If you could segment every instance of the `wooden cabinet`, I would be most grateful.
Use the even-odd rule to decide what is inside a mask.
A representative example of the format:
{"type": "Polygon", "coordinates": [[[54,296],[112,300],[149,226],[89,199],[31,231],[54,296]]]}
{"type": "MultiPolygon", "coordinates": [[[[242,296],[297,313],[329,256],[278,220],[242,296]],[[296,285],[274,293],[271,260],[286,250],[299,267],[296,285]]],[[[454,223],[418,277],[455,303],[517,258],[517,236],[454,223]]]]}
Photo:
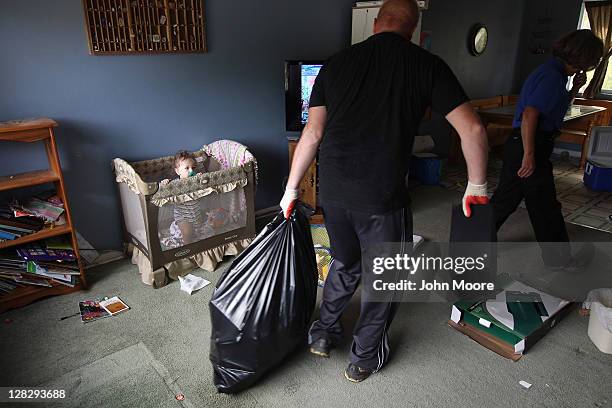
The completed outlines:
{"type": "Polygon", "coordinates": [[[48,164],[48,169],[0,177],[0,191],[4,191],[14,189],[50,183],[54,184],[56,194],[63,202],[66,220],[65,224],[47,227],[37,232],[12,240],[0,242],[0,250],[53,237],[64,236],[69,236],[71,244],[76,256],[79,266],[79,279],[74,288],[51,281],[52,287],[28,286],[19,287],[0,297],[0,313],[7,310],[23,306],[37,299],[48,296],[69,293],[86,287],[86,283],[82,264],[79,255],[75,233],[72,222],[62,172],[55,142],[53,128],[57,126],[56,122],[50,119],[43,118],[24,121],[0,122],[0,142],[19,142],[23,143],[44,142],[48,164]]]}
{"type": "MultiPolygon", "coordinates": [[[[299,186],[300,193],[300,197],[302,201],[316,210],[315,214],[311,219],[311,224],[317,224],[324,223],[322,213],[318,201],[318,171],[317,158],[308,168],[299,186]]],[[[288,138],[289,164],[289,169],[290,169],[294,154],[299,138],[297,137],[288,138]]]]}

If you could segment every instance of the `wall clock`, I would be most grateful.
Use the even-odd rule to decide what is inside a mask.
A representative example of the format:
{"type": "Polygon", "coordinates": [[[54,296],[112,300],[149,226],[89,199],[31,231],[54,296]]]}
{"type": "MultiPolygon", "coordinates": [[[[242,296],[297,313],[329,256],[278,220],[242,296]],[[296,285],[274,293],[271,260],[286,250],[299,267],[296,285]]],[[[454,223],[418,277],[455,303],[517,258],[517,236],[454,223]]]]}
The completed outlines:
{"type": "Polygon", "coordinates": [[[470,53],[475,56],[479,56],[482,55],[486,48],[488,43],[488,31],[485,25],[481,24],[475,24],[471,29],[468,38],[468,45],[470,53]]]}

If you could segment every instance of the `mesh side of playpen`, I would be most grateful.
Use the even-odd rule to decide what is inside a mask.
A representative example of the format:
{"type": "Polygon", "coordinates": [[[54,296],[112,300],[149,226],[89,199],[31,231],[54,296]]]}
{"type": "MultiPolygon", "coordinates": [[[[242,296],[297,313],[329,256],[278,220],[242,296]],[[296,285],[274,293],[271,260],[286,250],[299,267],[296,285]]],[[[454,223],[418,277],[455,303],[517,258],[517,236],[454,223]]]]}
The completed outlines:
{"type": "Polygon", "coordinates": [[[128,233],[137,239],[147,249],[147,234],[144,217],[139,198],[129,187],[126,183],[119,183],[119,190],[120,194],[125,227],[128,233]]]}
{"type": "Polygon", "coordinates": [[[245,227],[247,223],[247,206],[244,188],[238,187],[228,192],[210,194],[201,198],[181,203],[166,203],[159,208],[158,217],[158,236],[162,251],[173,249],[185,245],[207,239],[214,236],[245,227]]]}

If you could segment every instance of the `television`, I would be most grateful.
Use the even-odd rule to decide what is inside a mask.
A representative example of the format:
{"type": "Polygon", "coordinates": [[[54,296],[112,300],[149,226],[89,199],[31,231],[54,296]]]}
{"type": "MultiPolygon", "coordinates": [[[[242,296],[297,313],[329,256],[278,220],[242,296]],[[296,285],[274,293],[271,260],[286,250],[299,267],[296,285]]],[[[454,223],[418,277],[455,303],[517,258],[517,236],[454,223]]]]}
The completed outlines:
{"type": "Polygon", "coordinates": [[[285,105],[286,127],[286,131],[301,131],[307,122],[310,97],[315,80],[323,64],[323,61],[303,61],[289,60],[285,62],[285,105]]]}

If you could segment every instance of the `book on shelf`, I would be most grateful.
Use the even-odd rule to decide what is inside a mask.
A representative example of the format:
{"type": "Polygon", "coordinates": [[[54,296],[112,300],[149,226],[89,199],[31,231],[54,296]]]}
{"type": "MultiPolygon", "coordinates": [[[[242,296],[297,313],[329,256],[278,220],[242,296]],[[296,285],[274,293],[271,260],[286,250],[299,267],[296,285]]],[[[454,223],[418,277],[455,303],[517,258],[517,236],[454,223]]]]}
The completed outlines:
{"type": "Polygon", "coordinates": [[[44,227],[44,221],[34,217],[15,218],[10,216],[0,215],[0,227],[6,230],[13,230],[21,232],[30,233],[38,231],[44,227]]]}
{"type": "Polygon", "coordinates": [[[12,211],[12,215],[17,218],[34,216],[48,222],[56,222],[64,212],[63,204],[54,192],[45,192],[29,198],[22,202],[14,199],[9,205],[9,207],[12,211]]]}
{"type": "Polygon", "coordinates": [[[33,244],[25,245],[16,249],[19,256],[26,260],[39,261],[71,261],[76,260],[76,256],[73,250],[55,249],[50,249],[45,247],[39,243],[35,243],[33,244]]]}
{"type": "Polygon", "coordinates": [[[32,261],[27,262],[27,272],[41,277],[51,279],[52,281],[72,287],[74,287],[76,283],[76,276],[73,274],[51,273],[45,268],[38,265],[32,261]]]}
{"type": "Polygon", "coordinates": [[[62,202],[54,191],[46,191],[35,196],[28,198],[22,203],[15,199],[8,203],[0,204],[0,240],[8,241],[17,239],[24,235],[30,234],[39,231],[45,227],[45,223],[60,225],[65,224],[65,210],[62,202]]]}
{"type": "Polygon", "coordinates": [[[48,273],[55,274],[76,275],[80,275],[80,271],[77,265],[73,266],[65,266],[61,263],[57,263],[55,264],[51,262],[35,262],[38,266],[45,269],[48,273]]]}
{"type": "Polygon", "coordinates": [[[20,270],[16,270],[4,269],[0,268],[0,277],[4,277],[6,278],[10,277],[12,280],[12,277],[21,275],[21,271],[20,270]]]}
{"type": "Polygon", "coordinates": [[[36,216],[50,222],[56,221],[64,211],[63,207],[53,204],[47,201],[42,200],[36,197],[32,197],[23,205],[19,209],[27,214],[36,216]]]}
{"type": "Polygon", "coordinates": [[[0,239],[7,240],[14,240],[21,237],[22,235],[18,233],[14,232],[10,232],[6,230],[0,229],[0,239]]]}
{"type": "Polygon", "coordinates": [[[13,255],[2,253],[0,256],[0,270],[24,270],[26,265],[25,261],[13,255]]]}
{"type": "Polygon", "coordinates": [[[0,294],[6,294],[19,287],[24,286],[24,284],[15,281],[13,276],[7,277],[0,275],[0,294]]]}
{"type": "Polygon", "coordinates": [[[68,240],[60,238],[50,238],[45,241],[45,244],[47,249],[59,250],[68,250],[72,251],[73,249],[71,244],[68,240]]]}
{"type": "Polygon", "coordinates": [[[6,283],[0,292],[4,293],[15,288],[13,284],[51,287],[53,283],[64,285],[70,287],[75,287],[77,283],[77,278],[80,274],[80,269],[73,250],[65,249],[65,243],[57,240],[51,244],[59,249],[47,249],[45,240],[38,242],[0,251],[0,278],[6,283]]]}
{"type": "Polygon", "coordinates": [[[48,287],[52,287],[51,283],[47,279],[37,278],[38,277],[20,275],[14,278],[15,281],[20,283],[24,283],[30,285],[34,285],[48,287]]]}

